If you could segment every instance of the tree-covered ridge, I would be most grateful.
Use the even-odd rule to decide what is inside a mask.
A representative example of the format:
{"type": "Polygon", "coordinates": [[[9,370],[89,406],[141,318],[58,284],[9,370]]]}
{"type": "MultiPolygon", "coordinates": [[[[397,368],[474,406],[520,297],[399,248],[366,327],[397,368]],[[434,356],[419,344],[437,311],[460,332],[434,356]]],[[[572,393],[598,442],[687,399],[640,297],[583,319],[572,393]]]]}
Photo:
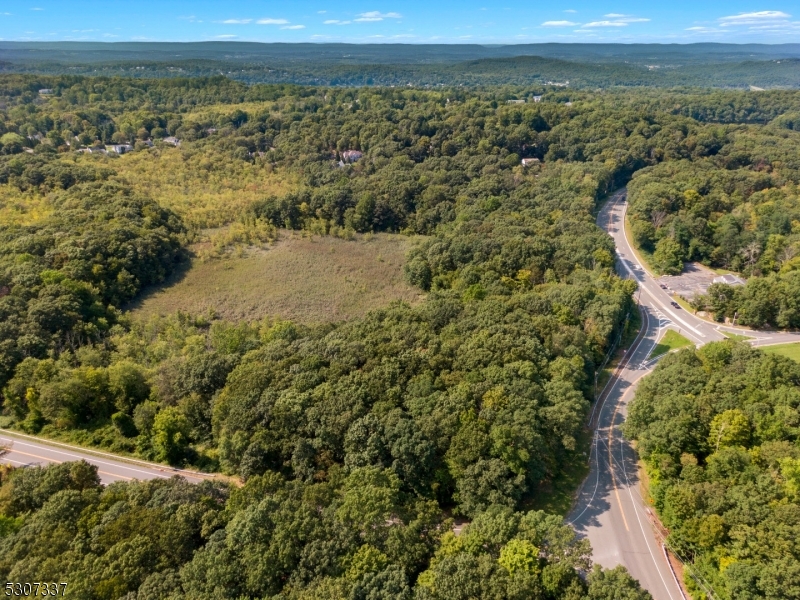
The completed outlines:
{"type": "Polygon", "coordinates": [[[800,452],[797,447],[800,419],[800,365],[786,358],[762,353],[742,343],[720,342],[665,357],[653,373],[640,383],[628,415],[627,434],[635,439],[650,476],[650,491],[663,522],[670,530],[669,541],[684,558],[693,560],[694,566],[719,598],[792,598],[799,583],[800,557],[796,548],[800,518],[799,498],[800,452]]]}
{"type": "Polygon", "coordinates": [[[270,598],[330,600],[379,598],[441,600],[481,599],[608,600],[621,597],[644,600],[650,597],[623,569],[590,571],[590,549],[560,518],[540,512],[515,513],[507,507],[493,506],[455,537],[435,505],[404,494],[393,472],[373,467],[337,470],[327,481],[307,484],[283,480],[279,475],[255,476],[241,489],[210,481],[195,486],[179,478],[99,486],[96,468],[80,462],[54,466],[0,471],[0,575],[7,581],[68,581],[67,596],[92,600],[197,598],[270,598]],[[578,572],[590,572],[585,582],[578,572]]]}
{"type": "Polygon", "coordinates": [[[63,74],[141,78],[163,78],[204,77],[222,74],[247,84],[282,83],[334,86],[407,86],[424,87],[559,83],[574,88],[625,86],[672,87],[686,85],[745,89],[749,86],[797,88],[797,62],[800,52],[796,44],[771,45],[751,44],[565,44],[555,43],[490,46],[471,44],[265,44],[241,42],[165,43],[72,43],[0,42],[3,59],[0,70],[7,73],[63,74]]]}
{"type": "Polygon", "coordinates": [[[42,357],[100,341],[118,319],[117,307],[134,297],[143,287],[162,280],[173,269],[181,254],[181,225],[175,216],[127,187],[109,183],[87,183],[54,195],[51,199],[52,213],[32,225],[0,225],[0,362],[0,380],[7,381],[18,362],[27,357],[42,357]]]}

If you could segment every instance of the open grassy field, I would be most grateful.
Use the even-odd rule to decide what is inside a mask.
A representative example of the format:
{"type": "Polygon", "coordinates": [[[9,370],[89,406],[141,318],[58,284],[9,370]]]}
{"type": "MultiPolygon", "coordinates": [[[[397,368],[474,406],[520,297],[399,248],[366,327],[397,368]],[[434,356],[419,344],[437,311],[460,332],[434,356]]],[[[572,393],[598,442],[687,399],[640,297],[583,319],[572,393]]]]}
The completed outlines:
{"type": "Polygon", "coordinates": [[[668,330],[662,338],[656,345],[648,358],[652,359],[674,350],[694,345],[691,341],[673,330],[668,330]]]}
{"type": "Polygon", "coordinates": [[[387,234],[360,236],[350,241],[332,237],[309,236],[294,232],[281,231],[279,241],[267,249],[250,248],[240,256],[204,261],[194,258],[188,268],[146,295],[130,308],[134,317],[173,313],[178,310],[199,313],[214,311],[222,318],[254,320],[267,316],[276,316],[302,323],[316,323],[351,319],[397,299],[415,303],[420,297],[420,291],[407,284],[403,279],[402,267],[411,239],[404,236],[387,234]]]}
{"type": "Polygon", "coordinates": [[[800,363],[800,343],[789,343],[787,344],[783,344],[771,346],[766,346],[759,349],[763,350],[765,353],[782,355],[800,363]]]}

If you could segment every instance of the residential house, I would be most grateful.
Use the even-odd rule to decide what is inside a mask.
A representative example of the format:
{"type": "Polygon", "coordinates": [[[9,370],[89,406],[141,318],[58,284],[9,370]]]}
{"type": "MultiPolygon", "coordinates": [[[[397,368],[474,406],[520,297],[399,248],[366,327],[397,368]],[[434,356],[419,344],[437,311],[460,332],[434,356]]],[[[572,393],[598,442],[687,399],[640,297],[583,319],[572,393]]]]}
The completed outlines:
{"type": "Polygon", "coordinates": [[[355,150],[348,150],[344,151],[340,154],[342,162],[347,163],[352,163],[357,161],[363,157],[363,153],[359,151],[355,150]]]}
{"type": "Polygon", "coordinates": [[[177,138],[173,136],[169,136],[162,139],[162,141],[166,144],[168,144],[174,146],[180,146],[180,140],[177,138]]]}
{"type": "Polygon", "coordinates": [[[525,167],[540,163],[540,160],[537,158],[523,158],[521,161],[523,167],[525,167]]]}
{"type": "Polygon", "coordinates": [[[134,149],[132,145],[128,144],[114,144],[110,145],[106,145],[105,147],[107,151],[111,151],[121,155],[131,151],[134,149]]]}

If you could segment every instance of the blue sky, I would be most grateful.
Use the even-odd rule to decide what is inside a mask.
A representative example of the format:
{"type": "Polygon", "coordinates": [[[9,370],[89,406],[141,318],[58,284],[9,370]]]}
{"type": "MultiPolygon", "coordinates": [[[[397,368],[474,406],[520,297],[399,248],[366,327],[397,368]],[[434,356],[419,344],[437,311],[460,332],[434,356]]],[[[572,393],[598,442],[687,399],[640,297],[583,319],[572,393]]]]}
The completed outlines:
{"type": "Polygon", "coordinates": [[[672,0],[668,2],[636,2],[625,0],[585,0],[554,3],[467,0],[442,2],[410,0],[356,0],[339,2],[239,0],[216,1],[200,0],[3,0],[0,4],[0,40],[175,41],[224,40],[272,42],[449,43],[620,42],[666,42],[683,43],[703,41],[780,43],[800,41],[800,3],[781,0],[733,0],[726,2],[704,2],[697,0],[672,0]]]}

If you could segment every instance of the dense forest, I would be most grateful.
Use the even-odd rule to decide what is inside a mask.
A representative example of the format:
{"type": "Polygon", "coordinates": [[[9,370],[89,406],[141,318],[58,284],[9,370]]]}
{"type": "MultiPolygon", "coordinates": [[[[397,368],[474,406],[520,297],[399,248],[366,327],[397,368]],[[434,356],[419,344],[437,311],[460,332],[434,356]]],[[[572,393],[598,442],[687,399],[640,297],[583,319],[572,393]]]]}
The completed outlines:
{"type": "Polygon", "coordinates": [[[720,342],[670,355],[660,362],[654,372],[640,383],[628,414],[627,433],[635,439],[650,476],[650,491],[663,522],[670,530],[669,542],[678,553],[691,561],[718,598],[796,598],[800,558],[796,545],[800,524],[800,452],[797,447],[800,399],[800,365],[784,357],[765,354],[742,343],[720,342]]]}
{"type": "Polygon", "coordinates": [[[128,600],[273,598],[307,600],[412,600],[465,600],[475,598],[521,600],[646,600],[650,598],[621,567],[611,570],[591,569],[588,542],[579,540],[561,518],[538,511],[518,512],[498,505],[482,513],[456,537],[434,504],[408,497],[391,471],[376,468],[337,472],[326,481],[309,484],[286,480],[274,473],[253,477],[241,488],[208,482],[196,486],[179,479],[99,485],[95,467],[79,462],[40,468],[0,471],[0,575],[7,581],[66,581],[66,597],[128,600]],[[589,572],[585,581],[577,572],[589,572]]]}
{"type": "MultiPolygon", "coordinates": [[[[0,489],[0,568],[7,576],[38,572],[73,573],[85,598],[164,597],[179,590],[190,597],[383,598],[612,598],[620,586],[630,587],[630,598],[642,597],[622,572],[593,571],[584,582],[589,550],[554,517],[530,510],[572,464],[585,459],[581,443],[595,372],[632,313],[635,285],[614,274],[612,240],[595,225],[595,213],[606,194],[631,180],[646,195],[672,167],[690,173],[742,169],[741,179],[769,177],[756,192],[780,194],[771,206],[790,211],[793,125],[800,100],[796,92],[594,91],[513,87],[438,90],[247,85],[224,78],[159,80],[8,75],[0,78],[0,291],[3,424],[165,462],[221,471],[244,482],[242,489],[172,482],[115,484],[103,489],[86,465],[7,471],[0,489]],[[405,263],[405,275],[426,297],[416,305],[394,303],[353,321],[303,325],[274,318],[244,323],[179,312],[142,321],[125,313],[126,302],[185,263],[188,243],[208,230],[235,226],[246,242],[282,228],[343,237],[386,231],[419,236],[405,263]],[[198,179],[280,179],[284,187],[233,208],[157,203],[143,180],[158,158],[170,156],[198,179]],[[447,533],[449,514],[470,518],[472,526],[456,538],[447,533]],[[770,155],[749,143],[749,137],[775,139],[770,155]],[[40,543],[63,520],[56,543],[40,543]],[[752,169],[762,155],[771,171],[752,169]]],[[[797,241],[785,232],[786,248],[797,241]]]]}

